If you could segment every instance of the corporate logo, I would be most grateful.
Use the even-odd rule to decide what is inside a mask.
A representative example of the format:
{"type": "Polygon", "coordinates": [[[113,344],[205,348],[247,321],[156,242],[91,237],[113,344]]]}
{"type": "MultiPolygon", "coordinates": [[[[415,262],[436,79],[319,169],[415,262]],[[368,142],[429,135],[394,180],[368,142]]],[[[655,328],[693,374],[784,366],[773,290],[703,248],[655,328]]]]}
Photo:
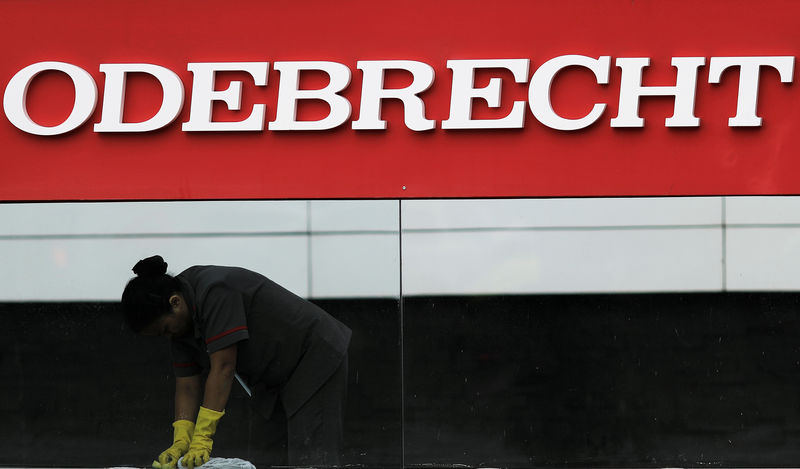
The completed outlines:
{"type": "MultiPolygon", "coordinates": [[[[432,86],[437,77],[431,64],[409,60],[366,60],[357,62],[356,67],[362,74],[359,117],[348,124],[355,130],[384,130],[388,123],[381,118],[382,101],[389,99],[401,100],[404,110],[404,125],[415,132],[436,129],[504,129],[523,128],[529,111],[543,126],[562,131],[573,131],[586,128],[598,121],[609,103],[588,103],[592,109],[582,117],[563,117],[552,107],[550,90],[560,71],[572,67],[582,67],[592,72],[598,85],[608,85],[612,61],[611,56],[562,55],[546,61],[530,75],[530,60],[522,58],[467,60],[447,60],[447,68],[452,71],[449,117],[439,122],[426,117],[425,102],[421,94],[432,86]],[[481,99],[491,108],[498,108],[504,83],[500,77],[493,78],[483,88],[475,85],[476,72],[482,69],[501,69],[509,71],[517,84],[528,85],[528,100],[515,101],[509,113],[503,117],[484,119],[473,118],[473,102],[481,99]],[[385,88],[384,83],[386,72],[403,69],[411,74],[412,82],[403,88],[385,88]]],[[[85,69],[70,63],[47,61],[26,66],[11,77],[4,92],[3,107],[7,119],[22,132],[44,136],[62,135],[85,125],[98,105],[102,104],[100,121],[93,124],[93,131],[100,133],[144,133],[163,128],[173,122],[184,108],[186,95],[183,82],[173,70],[159,65],[144,63],[103,63],[98,67],[105,77],[102,103],[98,103],[98,84],[85,69]],[[59,71],[68,75],[75,89],[74,104],[67,118],[53,126],[40,125],[29,116],[26,105],[29,86],[36,76],[47,71],[59,71]],[[126,78],[133,73],[146,73],[156,78],[163,91],[163,98],[155,115],[145,121],[125,123],[123,116],[126,78]]],[[[241,110],[243,86],[266,87],[270,62],[190,62],[186,67],[193,75],[188,120],[180,125],[183,132],[295,131],[328,130],[347,124],[352,115],[353,105],[342,93],[350,84],[353,72],[347,65],[331,61],[276,61],[271,65],[280,75],[274,121],[265,124],[267,102],[254,104],[248,117],[234,122],[213,121],[211,109],[215,102],[222,102],[231,110],[241,110]],[[297,106],[302,100],[322,100],[331,108],[327,116],[316,120],[297,120],[297,106]],[[325,73],[329,79],[326,87],[312,90],[299,88],[301,73],[313,71],[325,73]],[[217,72],[244,72],[253,78],[252,84],[233,80],[226,90],[216,90],[217,72]]],[[[643,84],[643,70],[650,65],[650,57],[620,57],[613,60],[621,75],[617,116],[610,119],[610,126],[616,128],[644,127],[644,119],[638,114],[641,97],[668,96],[674,98],[674,113],[663,122],[666,127],[699,127],[700,119],[694,114],[699,68],[708,65],[708,83],[720,83],[724,70],[739,68],[736,114],[728,119],[729,127],[760,127],[763,121],[757,114],[760,72],[764,68],[776,69],[781,83],[793,83],[794,56],[736,56],[729,57],[690,57],[672,57],[671,64],[676,70],[675,84],[670,86],[650,86],[643,84]]]]}

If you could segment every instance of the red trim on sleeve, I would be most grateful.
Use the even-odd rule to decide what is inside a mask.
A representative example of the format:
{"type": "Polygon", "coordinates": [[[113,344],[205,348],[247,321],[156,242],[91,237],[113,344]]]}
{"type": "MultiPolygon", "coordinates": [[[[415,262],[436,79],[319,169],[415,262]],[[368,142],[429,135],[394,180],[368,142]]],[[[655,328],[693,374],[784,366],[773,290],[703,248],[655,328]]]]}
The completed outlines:
{"type": "Polygon", "coordinates": [[[241,330],[247,330],[247,326],[241,326],[237,327],[221,333],[206,340],[206,344],[210,344],[210,343],[230,334],[237,332],[241,330]]]}
{"type": "Polygon", "coordinates": [[[190,363],[173,363],[173,367],[176,368],[191,368],[189,367],[197,366],[197,364],[193,362],[188,362],[190,363]]]}

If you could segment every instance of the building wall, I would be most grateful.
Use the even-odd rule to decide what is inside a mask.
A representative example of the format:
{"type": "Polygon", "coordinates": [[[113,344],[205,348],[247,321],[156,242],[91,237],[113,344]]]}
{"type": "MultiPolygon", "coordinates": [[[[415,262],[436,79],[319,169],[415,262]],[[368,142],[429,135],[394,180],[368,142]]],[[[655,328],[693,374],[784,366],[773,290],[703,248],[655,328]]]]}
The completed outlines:
{"type": "MultiPolygon", "coordinates": [[[[0,416],[8,425],[0,426],[0,466],[145,466],[171,439],[172,379],[165,340],[135,336],[123,327],[117,300],[136,260],[157,253],[165,256],[173,273],[196,263],[236,264],[258,270],[320,305],[353,329],[343,463],[363,467],[491,466],[496,467],[672,467],[676,466],[785,467],[800,458],[797,388],[800,384],[798,253],[800,197],[707,197],[697,198],[157,202],[0,204],[0,324],[0,416]]],[[[281,420],[265,421],[250,408],[247,396],[237,386],[215,442],[215,455],[248,458],[260,467],[286,464],[281,420]]]]}
{"type": "Polygon", "coordinates": [[[484,200],[262,201],[0,204],[0,257],[8,268],[0,271],[0,301],[116,301],[135,261],[157,252],[164,256],[174,274],[194,264],[240,265],[265,273],[304,298],[382,298],[403,295],[458,294],[505,294],[796,290],[800,284],[800,268],[794,257],[800,253],[800,197],[689,197],[685,198],[508,199],[484,200]]]}
{"type": "Polygon", "coordinates": [[[301,201],[221,201],[215,202],[45,203],[41,204],[0,204],[0,255],[6,265],[15,266],[0,273],[0,301],[118,301],[125,283],[133,276],[131,269],[137,260],[158,253],[169,263],[169,271],[175,274],[190,266],[205,264],[236,265],[259,271],[303,297],[397,297],[399,292],[398,201],[313,202],[301,201]],[[30,281],[35,271],[37,281],[30,281]]]}

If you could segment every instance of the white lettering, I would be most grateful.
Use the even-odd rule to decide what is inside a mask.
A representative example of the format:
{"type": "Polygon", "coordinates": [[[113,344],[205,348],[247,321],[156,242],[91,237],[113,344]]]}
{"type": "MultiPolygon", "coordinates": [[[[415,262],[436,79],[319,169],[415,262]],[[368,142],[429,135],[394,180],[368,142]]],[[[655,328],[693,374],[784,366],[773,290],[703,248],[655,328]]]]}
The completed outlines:
{"type": "Polygon", "coordinates": [[[756,113],[757,106],[760,68],[764,66],[771,67],[778,71],[782,83],[791,83],[793,79],[794,56],[774,56],[772,57],[712,57],[710,61],[709,74],[709,83],[720,83],[722,72],[728,68],[736,66],[740,67],[739,86],[737,102],[737,111],[735,117],[729,118],[728,125],[732,127],[754,127],[761,126],[762,120],[756,113]]]}
{"type": "Polygon", "coordinates": [[[596,59],[580,55],[566,55],[551,59],[540,66],[532,77],[529,92],[529,103],[533,114],[541,123],[551,128],[559,130],[577,130],[587,127],[595,122],[602,114],[606,106],[605,104],[595,104],[590,112],[582,118],[574,119],[563,118],[553,110],[550,95],[550,91],[553,80],[558,72],[570,66],[579,66],[587,68],[593,72],[599,84],[609,84],[610,56],[603,56],[596,59]]]}
{"type": "Polygon", "coordinates": [[[182,130],[187,131],[263,131],[266,108],[266,104],[255,104],[251,113],[245,120],[234,122],[212,122],[212,109],[214,100],[226,103],[228,110],[241,110],[242,86],[242,81],[231,81],[230,85],[226,90],[214,91],[216,72],[221,71],[244,71],[252,77],[256,86],[266,86],[269,62],[235,62],[211,63],[189,63],[187,69],[193,73],[192,95],[189,120],[182,125],[182,130]]]}
{"type": "Polygon", "coordinates": [[[351,77],[350,69],[341,63],[322,61],[275,62],[274,68],[281,73],[275,121],[269,123],[268,130],[325,130],[337,127],[346,121],[350,117],[351,109],[350,101],[338,94],[349,85],[351,77]],[[319,99],[327,102],[330,107],[330,114],[321,120],[311,121],[296,121],[297,101],[302,99],[319,99]],[[299,90],[299,74],[300,70],[319,70],[327,73],[330,78],[330,82],[325,88],[318,90],[299,90]]]}
{"type": "Polygon", "coordinates": [[[384,130],[387,126],[386,121],[381,119],[381,100],[392,98],[402,100],[404,107],[404,120],[407,127],[412,130],[419,131],[429,130],[435,128],[435,121],[425,118],[425,104],[418,94],[428,89],[434,81],[434,69],[429,65],[421,62],[400,60],[389,60],[385,61],[357,61],[357,68],[363,71],[362,93],[359,119],[352,123],[352,128],[360,130],[371,129],[384,130]],[[408,87],[400,89],[384,89],[384,77],[386,69],[410,71],[413,77],[412,82],[408,87]]]}
{"type": "Polygon", "coordinates": [[[105,81],[101,122],[94,124],[94,132],[146,132],[162,128],[172,122],[178,115],[182,108],[184,100],[184,89],[181,80],[173,71],[160,66],[149,64],[101,64],[99,70],[104,73],[106,77],[105,81]],[[122,122],[127,74],[134,73],[146,73],[158,79],[163,91],[163,98],[158,111],[153,117],[145,121],[130,123],[122,122]]]}
{"type": "MultiPolygon", "coordinates": [[[[563,117],[553,107],[552,88],[560,73],[570,67],[583,67],[592,72],[598,85],[608,85],[611,79],[611,56],[562,55],[544,62],[528,80],[530,59],[447,60],[447,66],[452,72],[449,117],[441,122],[441,129],[516,129],[524,127],[527,105],[535,118],[546,127],[567,131],[583,129],[597,123],[606,111],[607,103],[593,102],[590,111],[581,117],[563,117]],[[511,72],[515,83],[528,83],[527,100],[513,101],[510,111],[504,117],[473,119],[473,106],[479,98],[490,108],[500,108],[503,78],[490,75],[487,86],[475,87],[476,74],[487,73],[484,69],[494,69],[494,73],[511,72]]],[[[24,67],[8,81],[3,98],[3,109],[11,124],[27,133],[46,136],[64,134],[81,126],[93,115],[98,103],[98,89],[93,77],[81,67],[64,62],[44,61],[24,67]],[[51,71],[61,72],[69,76],[75,91],[75,100],[68,117],[59,124],[47,126],[34,122],[28,113],[27,102],[30,85],[39,74],[51,71]]],[[[100,64],[99,70],[105,77],[101,119],[93,127],[95,132],[147,132],[163,128],[175,120],[182,110],[186,93],[181,77],[166,67],[145,63],[100,64]],[[131,73],[145,73],[159,80],[163,95],[154,116],[139,122],[122,122],[126,98],[126,84],[131,73]]],[[[352,104],[342,93],[350,85],[352,72],[345,64],[329,61],[285,61],[274,63],[274,69],[280,74],[274,120],[268,124],[268,130],[328,130],[342,125],[351,118],[352,104]],[[302,100],[323,101],[331,110],[323,117],[298,121],[298,107],[302,100]],[[300,89],[301,73],[327,74],[328,83],[320,89],[300,89]]],[[[350,124],[354,130],[385,130],[389,124],[381,117],[384,100],[399,99],[403,106],[405,126],[414,131],[427,131],[436,127],[436,120],[426,117],[426,101],[421,95],[435,84],[435,69],[427,63],[410,60],[365,60],[355,63],[363,77],[358,119],[350,124]],[[403,88],[385,88],[387,70],[411,73],[411,83],[403,88]]],[[[673,57],[670,62],[676,70],[675,84],[671,86],[642,85],[644,68],[650,66],[650,57],[618,57],[615,62],[620,71],[618,113],[610,121],[611,128],[644,127],[644,119],[638,114],[642,97],[665,96],[674,98],[673,115],[665,119],[666,127],[699,127],[700,119],[694,114],[699,69],[706,65],[706,57],[673,57]]],[[[267,103],[256,103],[247,117],[236,121],[213,121],[212,110],[216,102],[223,102],[230,111],[242,111],[244,81],[232,80],[226,90],[217,90],[218,72],[245,72],[251,77],[255,86],[266,87],[270,62],[192,62],[186,66],[193,75],[191,106],[188,119],[181,127],[186,132],[224,131],[264,131],[267,103]]],[[[757,112],[761,71],[767,67],[778,71],[780,83],[793,83],[795,56],[735,56],[710,58],[708,83],[719,84],[726,70],[739,67],[739,76],[736,115],[727,119],[730,127],[757,127],[763,124],[757,112]]]]}
{"type": "Polygon", "coordinates": [[[447,65],[453,72],[452,87],[449,118],[442,122],[442,129],[485,129],[520,128],[524,126],[525,109],[526,101],[515,101],[511,112],[505,117],[498,119],[472,119],[472,101],[476,98],[480,98],[486,101],[489,107],[500,108],[501,78],[492,78],[487,86],[482,88],[474,88],[475,69],[484,68],[503,68],[511,71],[517,83],[526,83],[529,69],[529,59],[490,59],[488,60],[448,60],[447,65]]]}
{"type": "Polygon", "coordinates": [[[677,78],[675,86],[642,86],[642,69],[650,64],[650,58],[618,58],[615,63],[622,71],[618,116],[610,120],[611,127],[644,127],[644,120],[638,116],[639,100],[641,96],[674,96],[675,100],[673,116],[666,119],[665,123],[666,127],[698,127],[700,121],[694,114],[694,108],[698,68],[705,64],[705,57],[674,57],[671,62],[673,66],[677,68],[677,78]]]}
{"type": "Polygon", "coordinates": [[[64,134],[80,126],[91,116],[95,109],[97,101],[97,87],[90,74],[83,69],[71,64],[60,62],[47,61],[33,64],[24,68],[12,77],[7,86],[4,94],[3,105],[6,116],[13,125],[25,132],[36,135],[48,136],[64,134]],[[29,117],[26,106],[27,92],[29,86],[34,77],[43,72],[50,70],[61,71],[69,76],[73,83],[75,90],[75,99],[73,108],[67,119],[60,124],[50,127],[42,126],[36,123],[29,117]]]}

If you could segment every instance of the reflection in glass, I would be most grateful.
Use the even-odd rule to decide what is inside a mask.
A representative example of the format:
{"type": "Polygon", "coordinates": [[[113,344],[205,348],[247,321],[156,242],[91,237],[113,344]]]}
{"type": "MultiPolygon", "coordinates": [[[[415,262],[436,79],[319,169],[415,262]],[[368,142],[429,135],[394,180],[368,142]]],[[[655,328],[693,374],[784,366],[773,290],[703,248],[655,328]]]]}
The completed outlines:
{"type": "MultiPolygon", "coordinates": [[[[0,439],[15,450],[0,454],[0,464],[31,467],[53,465],[90,466],[147,465],[173,441],[175,381],[168,339],[135,335],[124,325],[118,299],[136,261],[156,253],[168,260],[170,273],[177,274],[194,265],[236,266],[259,272],[325,311],[336,322],[351,328],[347,381],[348,397],[342,420],[344,445],[337,463],[382,466],[400,466],[400,405],[398,205],[396,201],[201,202],[60,204],[0,204],[5,221],[0,247],[4,260],[4,286],[0,293],[0,313],[8,337],[2,363],[4,379],[0,388],[10,425],[2,427],[0,439]]],[[[276,412],[266,420],[244,387],[234,382],[225,411],[213,438],[212,456],[243,458],[261,466],[289,464],[286,412],[276,412]]]]}

